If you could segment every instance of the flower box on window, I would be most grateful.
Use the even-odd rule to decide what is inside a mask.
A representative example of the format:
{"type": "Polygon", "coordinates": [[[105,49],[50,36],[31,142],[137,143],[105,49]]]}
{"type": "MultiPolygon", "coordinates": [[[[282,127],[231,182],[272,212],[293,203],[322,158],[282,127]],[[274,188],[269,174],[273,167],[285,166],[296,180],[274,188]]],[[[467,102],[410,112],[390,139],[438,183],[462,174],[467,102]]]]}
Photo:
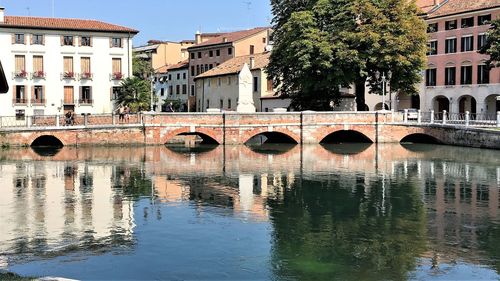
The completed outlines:
{"type": "Polygon", "coordinates": [[[91,80],[93,75],[91,74],[93,73],[87,72],[83,72],[82,74],[81,72],[80,79],[87,80],[91,80]]]}
{"type": "Polygon", "coordinates": [[[74,72],[64,72],[63,74],[63,78],[69,79],[73,79],[74,77],[74,72]]]}
{"type": "Polygon", "coordinates": [[[15,78],[26,78],[27,76],[27,72],[25,70],[21,70],[14,73],[15,78]]]}
{"type": "Polygon", "coordinates": [[[116,72],[112,74],[112,80],[121,80],[123,78],[123,74],[120,72],[116,72]]]}
{"type": "Polygon", "coordinates": [[[40,78],[38,79],[45,78],[45,72],[41,71],[36,71],[32,73],[32,77],[35,78],[40,78]]]}

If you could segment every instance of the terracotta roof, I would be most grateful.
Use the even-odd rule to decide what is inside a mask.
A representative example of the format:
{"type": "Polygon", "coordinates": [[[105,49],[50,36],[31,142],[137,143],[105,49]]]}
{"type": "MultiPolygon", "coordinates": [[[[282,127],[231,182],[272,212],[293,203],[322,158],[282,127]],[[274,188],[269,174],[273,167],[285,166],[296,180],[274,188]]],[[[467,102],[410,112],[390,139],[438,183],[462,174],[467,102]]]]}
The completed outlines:
{"type": "MultiPolygon", "coordinates": [[[[424,12],[428,12],[428,18],[433,18],[462,13],[486,9],[491,8],[500,7],[500,0],[440,0],[441,3],[439,7],[435,6],[432,7],[426,11],[425,11],[423,7],[424,12]]],[[[423,2],[434,2],[427,0],[418,0],[419,4],[426,4],[423,2]]]]}
{"type": "Polygon", "coordinates": [[[436,0],[417,0],[416,3],[419,8],[425,13],[427,13],[433,9],[436,5],[435,4],[436,0]]]}
{"type": "MultiPolygon", "coordinates": [[[[269,29],[268,27],[257,27],[259,28],[254,28],[252,29],[233,32],[221,34],[216,37],[191,47],[189,48],[195,48],[205,46],[221,44],[225,43],[229,43],[237,41],[269,29]]],[[[205,35],[207,34],[202,34],[205,35]]]]}
{"type": "Polygon", "coordinates": [[[116,32],[137,33],[140,31],[122,26],[107,23],[95,20],[74,19],[64,18],[50,18],[36,17],[14,16],[5,16],[5,22],[0,23],[0,27],[34,28],[38,28],[58,30],[83,30],[116,32]]]}
{"type": "Polygon", "coordinates": [[[165,73],[169,71],[170,70],[174,70],[178,69],[187,68],[189,67],[189,60],[185,60],[178,63],[177,64],[165,65],[155,70],[155,73],[165,73]]]}
{"type": "Polygon", "coordinates": [[[240,72],[243,67],[245,63],[250,64],[250,58],[254,57],[255,61],[254,62],[254,67],[250,70],[260,69],[265,67],[268,65],[270,52],[265,52],[267,53],[262,53],[258,54],[243,56],[233,58],[210,70],[203,73],[195,77],[195,79],[211,77],[232,74],[236,74],[240,72]]]}

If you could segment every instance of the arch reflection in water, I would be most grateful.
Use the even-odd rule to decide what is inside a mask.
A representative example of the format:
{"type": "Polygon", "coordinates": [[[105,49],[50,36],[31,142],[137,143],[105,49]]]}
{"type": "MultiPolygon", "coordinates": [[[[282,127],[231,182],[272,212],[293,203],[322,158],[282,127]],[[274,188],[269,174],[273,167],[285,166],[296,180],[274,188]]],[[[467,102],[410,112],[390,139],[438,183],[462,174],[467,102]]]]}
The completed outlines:
{"type": "Polygon", "coordinates": [[[258,134],[249,139],[244,145],[253,146],[267,144],[297,144],[297,141],[295,140],[291,137],[284,133],[280,132],[265,132],[258,134]]]}
{"type": "Polygon", "coordinates": [[[412,134],[405,137],[401,140],[401,143],[414,143],[433,144],[441,144],[442,142],[436,138],[432,136],[425,134],[418,133],[416,134],[412,134]]]}
{"type": "Polygon", "coordinates": [[[360,132],[352,130],[340,130],[342,131],[337,131],[332,133],[327,136],[320,142],[321,144],[336,143],[373,143],[367,136],[360,132]]]}

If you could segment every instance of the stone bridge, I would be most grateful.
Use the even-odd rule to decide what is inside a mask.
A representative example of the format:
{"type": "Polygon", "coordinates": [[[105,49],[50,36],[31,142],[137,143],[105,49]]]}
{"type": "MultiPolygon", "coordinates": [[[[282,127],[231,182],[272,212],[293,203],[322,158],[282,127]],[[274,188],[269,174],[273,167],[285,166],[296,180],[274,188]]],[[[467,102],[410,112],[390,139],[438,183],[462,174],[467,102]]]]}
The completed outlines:
{"type": "Polygon", "coordinates": [[[405,141],[419,141],[477,147],[483,147],[500,149],[500,131],[493,129],[489,130],[455,125],[416,122],[409,123],[403,113],[385,112],[299,112],[277,113],[259,113],[245,114],[230,112],[226,113],[192,113],[144,114],[132,116],[127,122],[118,120],[117,116],[80,116],[72,126],[64,126],[60,117],[31,117],[15,125],[6,124],[3,116],[0,128],[0,143],[4,146],[29,146],[38,144],[57,143],[66,146],[97,145],[163,145],[180,135],[199,135],[206,143],[234,145],[247,143],[257,136],[265,136],[267,141],[280,143],[285,142],[302,144],[350,142],[389,143],[405,141]]]}

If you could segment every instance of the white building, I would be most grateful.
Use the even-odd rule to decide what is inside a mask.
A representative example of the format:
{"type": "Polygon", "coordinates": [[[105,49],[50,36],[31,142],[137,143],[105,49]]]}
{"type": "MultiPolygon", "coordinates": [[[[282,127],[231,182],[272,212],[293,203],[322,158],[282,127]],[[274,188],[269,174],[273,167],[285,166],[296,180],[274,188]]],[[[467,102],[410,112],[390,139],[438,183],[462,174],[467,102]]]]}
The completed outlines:
{"type": "Polygon", "coordinates": [[[158,102],[157,111],[161,110],[161,111],[165,112],[168,103],[173,102],[176,106],[175,111],[188,111],[189,106],[188,91],[188,77],[189,61],[186,60],[173,65],[164,66],[155,71],[156,73],[154,89],[157,97],[158,97],[158,102]]]}
{"type": "Polygon", "coordinates": [[[7,93],[0,95],[0,111],[3,116],[17,116],[22,118],[26,115],[50,115],[61,114],[70,110],[77,114],[86,113],[96,114],[109,113],[113,110],[113,98],[119,90],[122,79],[132,74],[132,37],[138,33],[137,30],[93,20],[10,16],[5,16],[5,9],[0,7],[0,58],[7,76],[10,89],[7,93]]]}

